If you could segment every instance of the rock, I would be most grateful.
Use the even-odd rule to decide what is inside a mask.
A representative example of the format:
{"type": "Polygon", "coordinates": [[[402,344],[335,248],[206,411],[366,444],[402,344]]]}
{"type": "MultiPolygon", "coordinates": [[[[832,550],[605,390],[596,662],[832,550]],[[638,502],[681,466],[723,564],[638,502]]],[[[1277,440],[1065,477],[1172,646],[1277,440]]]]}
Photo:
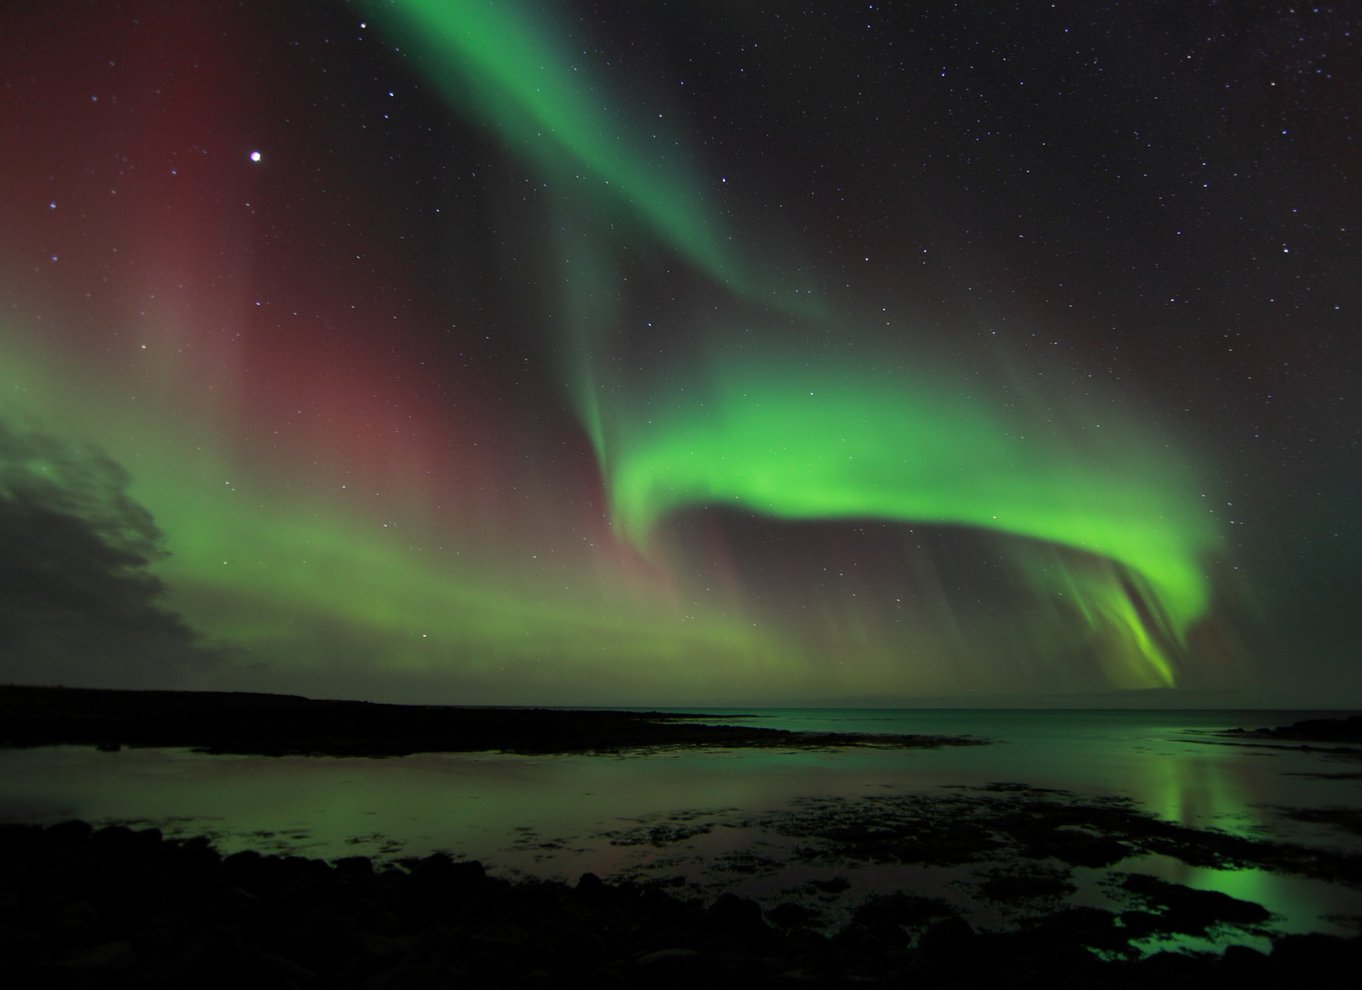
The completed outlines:
{"type": "MultiPolygon", "coordinates": [[[[356,919],[362,928],[375,934],[392,937],[403,936],[409,932],[409,928],[387,904],[372,900],[357,907],[356,919]]],[[[392,884],[387,889],[392,890],[392,884]]]]}
{"type": "Polygon", "coordinates": [[[221,893],[216,906],[221,917],[226,920],[241,920],[254,916],[260,909],[261,899],[255,895],[239,887],[232,887],[221,893]]]}
{"type": "Polygon", "coordinates": [[[862,958],[871,957],[882,958],[891,953],[904,951],[910,941],[903,927],[889,920],[877,920],[869,922],[856,922],[836,933],[828,942],[838,955],[862,958]]]}
{"type": "Polygon", "coordinates": [[[482,863],[475,861],[453,861],[446,853],[435,853],[416,862],[411,871],[408,887],[412,895],[428,907],[438,905],[448,905],[452,900],[468,898],[478,892],[484,884],[486,877],[482,863]]]}
{"type": "Polygon", "coordinates": [[[1346,940],[1323,934],[1292,934],[1277,940],[1269,956],[1271,967],[1277,973],[1295,983],[1315,987],[1354,986],[1359,968],[1362,964],[1362,942],[1357,939],[1346,940]]]}
{"type": "Polygon", "coordinates": [[[825,985],[826,981],[813,974],[796,969],[777,973],[768,978],[767,985],[772,987],[783,988],[792,988],[792,990],[803,990],[803,988],[820,987],[825,985]]]}
{"type": "Polygon", "coordinates": [[[221,865],[230,881],[252,895],[261,895],[274,889],[276,884],[271,881],[271,875],[277,876],[280,872],[264,856],[253,850],[244,850],[225,857],[222,861],[221,865]]]}
{"type": "Polygon", "coordinates": [[[847,877],[841,876],[836,876],[826,879],[817,879],[808,881],[808,886],[822,893],[829,894],[835,894],[842,893],[850,889],[851,883],[847,877]]]}
{"type": "Polygon", "coordinates": [[[334,868],[340,875],[358,877],[369,877],[374,875],[373,865],[369,857],[359,856],[341,858],[334,863],[334,868]]]}
{"type": "Polygon", "coordinates": [[[944,901],[907,892],[898,892],[880,894],[869,897],[854,909],[853,918],[858,925],[867,925],[884,922],[913,927],[920,927],[931,921],[952,915],[954,910],[944,901]]]}
{"type": "Polygon", "coordinates": [[[383,959],[394,958],[400,956],[410,948],[415,940],[415,936],[394,937],[372,932],[362,931],[355,935],[365,954],[383,959]]]}
{"type": "Polygon", "coordinates": [[[82,899],[67,903],[55,916],[54,923],[59,927],[69,932],[81,933],[96,927],[99,922],[99,913],[93,904],[88,900],[82,899]]]}
{"type": "Polygon", "coordinates": [[[220,924],[212,924],[198,929],[180,946],[178,966],[186,978],[199,977],[203,974],[218,974],[244,954],[246,948],[237,927],[220,924]]]}
{"type": "Polygon", "coordinates": [[[524,974],[514,985],[514,990],[549,990],[559,985],[548,971],[540,969],[535,969],[524,974]]]}
{"type": "Polygon", "coordinates": [[[1248,946],[1235,944],[1227,947],[1220,961],[1219,969],[1225,978],[1239,982],[1251,982],[1262,973],[1268,960],[1266,955],[1248,946]]]}
{"type": "Polygon", "coordinates": [[[300,988],[316,983],[316,974],[284,956],[271,953],[257,953],[251,952],[239,959],[233,968],[237,986],[249,986],[254,990],[285,990],[289,988],[300,988]]]}
{"type": "Polygon", "coordinates": [[[185,923],[183,919],[171,919],[152,916],[148,916],[138,920],[131,935],[132,945],[139,958],[163,957],[173,954],[181,943],[185,923]]]}
{"type": "Polygon", "coordinates": [[[45,830],[45,836],[50,839],[65,844],[82,843],[87,840],[93,831],[92,825],[83,821],[73,820],[48,826],[45,830]]]}
{"type": "Polygon", "coordinates": [[[483,985],[491,987],[503,987],[517,980],[524,969],[519,953],[499,947],[495,949],[475,948],[463,956],[462,961],[470,978],[474,981],[474,985],[483,985]]]}
{"type": "Polygon", "coordinates": [[[738,896],[730,892],[724,892],[710,907],[708,911],[709,920],[717,926],[742,933],[766,929],[761,908],[756,901],[738,896]]]}
{"type": "Polygon", "coordinates": [[[575,890],[578,894],[587,897],[603,895],[607,889],[600,877],[593,873],[588,872],[581,875],[576,885],[575,890]]]}
{"type": "Polygon", "coordinates": [[[143,858],[154,854],[159,851],[163,838],[162,833],[157,829],[134,830],[125,826],[108,826],[92,833],[90,837],[91,844],[100,854],[116,857],[143,858]]]}
{"type": "Polygon", "coordinates": [[[1143,874],[1130,874],[1123,880],[1122,887],[1151,904],[1164,907],[1164,912],[1159,917],[1159,930],[1189,933],[1200,933],[1220,922],[1240,925],[1261,923],[1269,919],[1270,913],[1259,904],[1234,898],[1221,892],[1195,889],[1143,874]]]}
{"type": "Polygon", "coordinates": [[[645,970],[658,966],[671,967],[684,963],[694,963],[700,955],[696,950],[688,948],[665,948],[646,953],[633,961],[633,966],[638,969],[645,970]]]}
{"type": "Polygon", "coordinates": [[[447,990],[452,985],[434,965],[420,963],[399,965],[363,983],[365,990],[447,990]]]}
{"type": "Polygon", "coordinates": [[[352,919],[341,914],[334,905],[325,902],[307,912],[284,941],[284,946],[290,956],[312,969],[323,970],[334,969],[338,963],[364,952],[364,943],[357,938],[356,924],[352,919]]]}
{"type": "Polygon", "coordinates": [[[572,985],[575,990],[624,990],[628,985],[622,973],[613,967],[607,966],[593,972],[579,982],[572,985]]]}
{"type": "Polygon", "coordinates": [[[975,946],[976,934],[968,922],[957,916],[952,916],[933,923],[923,932],[918,941],[918,949],[930,958],[961,960],[968,956],[975,946]]]}
{"type": "Polygon", "coordinates": [[[1031,838],[1026,847],[1027,854],[1039,859],[1053,858],[1070,865],[1095,868],[1109,866],[1131,855],[1133,850],[1125,843],[1103,835],[1095,835],[1078,829],[1060,828],[1031,838]]]}
{"type": "Polygon", "coordinates": [[[801,905],[790,902],[784,902],[766,911],[766,918],[777,927],[784,929],[792,929],[808,925],[819,917],[819,913],[801,905]]]}
{"type": "Polygon", "coordinates": [[[524,947],[526,940],[526,932],[515,924],[494,924],[482,927],[471,936],[470,945],[475,948],[498,951],[516,951],[524,947]]]}
{"type": "Polygon", "coordinates": [[[176,851],[177,857],[185,873],[194,875],[201,879],[210,878],[220,883],[222,878],[220,873],[222,857],[206,837],[196,836],[178,844],[176,851]]]}
{"type": "Polygon", "coordinates": [[[596,971],[605,963],[608,957],[607,948],[602,938],[594,932],[581,932],[562,935],[549,947],[548,956],[555,972],[571,976],[579,976],[596,971]]]}
{"type": "Polygon", "coordinates": [[[123,940],[101,944],[73,958],[58,964],[63,968],[77,970],[88,970],[106,972],[130,970],[136,965],[137,957],[130,942],[123,940]]]}

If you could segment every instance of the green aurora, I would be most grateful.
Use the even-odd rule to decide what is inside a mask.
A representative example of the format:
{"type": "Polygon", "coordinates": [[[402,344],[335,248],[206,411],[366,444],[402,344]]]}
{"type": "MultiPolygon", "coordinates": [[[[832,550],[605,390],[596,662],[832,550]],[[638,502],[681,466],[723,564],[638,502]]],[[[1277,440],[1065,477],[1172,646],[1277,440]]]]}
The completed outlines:
{"type": "MultiPolygon", "coordinates": [[[[263,457],[260,433],[238,427],[253,401],[245,356],[205,372],[175,351],[81,369],[78,351],[34,341],[1,355],[15,382],[5,413],[18,427],[99,446],[131,473],[130,494],[153,513],[169,554],[153,566],[166,585],[166,602],[238,666],[287,690],[343,669],[357,692],[390,698],[443,689],[474,702],[561,696],[594,700],[919,697],[987,685],[977,670],[1017,668],[997,680],[1004,690],[1024,690],[1038,668],[1048,689],[1177,687],[1196,664],[1188,637],[1214,604],[1207,563],[1223,549],[1192,455],[1106,396],[1099,408],[1058,379],[1046,394],[1019,395],[1002,374],[966,373],[941,356],[878,341],[858,317],[835,318],[825,292],[789,289],[779,273],[801,265],[742,232],[732,209],[717,205],[690,142],[641,113],[639,99],[585,69],[535,9],[509,4],[372,4],[371,26],[417,54],[412,63],[456,116],[480,122],[540,184],[541,255],[508,276],[551,283],[534,305],[561,401],[574,411],[582,454],[594,458],[600,504],[556,496],[551,467],[525,463],[534,444],[509,427],[505,448],[478,461],[403,475],[401,451],[365,437],[383,471],[351,474],[336,454],[295,445],[263,457]],[[997,554],[1033,603],[970,632],[946,594],[924,597],[907,628],[825,602],[827,636],[814,640],[756,608],[740,582],[684,569],[667,528],[679,515],[715,509],[786,521],[821,520],[967,528],[994,536],[997,554]],[[686,329],[663,346],[630,329],[636,266],[654,260],[683,269],[696,297],[676,303],[672,321],[686,329]],[[534,490],[514,513],[465,506],[464,490],[534,490]],[[826,662],[830,641],[847,664],[826,662]],[[996,647],[984,662],[960,659],[996,647]]],[[[191,314],[165,334],[184,341],[197,333],[191,314]]]]}
{"type": "MultiPolygon", "coordinates": [[[[1114,683],[1129,687],[1173,686],[1187,631],[1210,604],[1203,561],[1216,547],[1218,534],[1198,498],[1205,484],[1168,442],[1126,422],[1098,424],[1066,436],[1052,426],[1054,414],[1017,421],[944,366],[920,368],[865,347],[852,359],[784,339],[761,354],[710,348],[697,375],[668,373],[633,389],[605,372],[622,285],[598,230],[601,216],[614,220],[622,209],[731,292],[753,301],[787,300],[779,306],[821,325],[823,308],[809,297],[802,304],[756,283],[737,261],[723,217],[707,204],[700,179],[673,163],[677,142],[640,141],[648,127],[627,117],[627,100],[553,48],[541,15],[512,5],[455,5],[411,0],[391,6],[400,38],[424,51],[427,78],[458,110],[479,116],[555,185],[570,171],[588,186],[588,209],[565,204],[560,216],[583,233],[576,244],[563,241],[560,286],[571,350],[594,352],[569,360],[569,388],[607,476],[615,525],[634,545],[647,549],[650,529],[670,513],[692,506],[723,505],[781,518],[869,518],[973,526],[1067,546],[1120,564],[1095,581],[1073,568],[1062,579],[1086,622],[1119,630],[1128,660],[1108,666],[1114,683]]],[[[826,335],[846,341],[857,335],[833,329],[826,335]]]]}
{"type": "Polygon", "coordinates": [[[1208,514],[1198,505],[1196,474],[1167,446],[1127,423],[1085,424],[1066,437],[1050,423],[1007,417],[984,398],[966,397],[958,380],[917,374],[881,361],[848,366],[806,355],[800,361],[723,358],[712,362],[709,376],[651,400],[646,420],[640,408],[607,419],[621,425],[610,437],[610,485],[617,522],[631,540],[646,546],[649,530],[666,514],[691,505],[733,505],[780,518],[868,518],[972,526],[1069,547],[1123,565],[1096,583],[1067,573],[1070,597],[1096,626],[1100,616],[1126,632],[1148,670],[1117,679],[1132,685],[1175,684],[1175,657],[1190,626],[1208,607],[1209,591],[1200,561],[1215,548],[1216,536],[1208,514]]]}

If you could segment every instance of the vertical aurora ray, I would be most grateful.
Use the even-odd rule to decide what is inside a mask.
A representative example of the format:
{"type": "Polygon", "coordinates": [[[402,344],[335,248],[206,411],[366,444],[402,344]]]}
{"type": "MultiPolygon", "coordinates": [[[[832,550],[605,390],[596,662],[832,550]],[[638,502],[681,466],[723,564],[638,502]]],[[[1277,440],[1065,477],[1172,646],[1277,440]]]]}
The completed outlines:
{"type": "Polygon", "coordinates": [[[719,209],[696,165],[698,154],[656,111],[645,114],[630,106],[637,97],[594,70],[586,51],[571,51],[561,39],[573,36],[556,6],[519,0],[443,3],[438,0],[398,0],[371,6],[376,26],[419,54],[422,74],[453,110],[484,122],[544,182],[544,201],[555,204],[551,278],[560,283],[559,363],[564,368],[564,383],[591,438],[600,441],[596,390],[613,386],[594,371],[617,332],[618,307],[609,301],[623,292],[618,267],[624,241],[655,239],[730,293],[776,311],[807,317],[826,316],[826,305],[814,291],[788,292],[776,270],[735,231],[731,215],[719,209]]]}
{"type": "Polygon", "coordinates": [[[372,6],[376,23],[426,58],[425,75],[451,104],[484,120],[518,154],[562,189],[557,193],[571,201],[586,196],[600,223],[636,219],[710,276],[739,292],[760,292],[750,266],[732,244],[732,234],[710,202],[701,182],[686,169],[667,130],[651,120],[652,137],[645,136],[625,108],[630,100],[622,90],[611,90],[592,70],[583,52],[572,54],[555,38],[569,35],[564,25],[554,25],[554,6],[520,2],[401,0],[372,6]]]}

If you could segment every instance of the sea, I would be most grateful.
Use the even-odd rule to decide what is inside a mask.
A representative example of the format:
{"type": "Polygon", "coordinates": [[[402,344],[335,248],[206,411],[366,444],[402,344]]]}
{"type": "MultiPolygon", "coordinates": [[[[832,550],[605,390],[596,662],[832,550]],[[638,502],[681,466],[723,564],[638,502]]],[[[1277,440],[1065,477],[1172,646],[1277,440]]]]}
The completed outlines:
{"type": "MultiPolygon", "coordinates": [[[[681,896],[710,897],[729,890],[771,907],[784,901],[810,905],[826,930],[848,923],[865,899],[900,891],[946,900],[979,928],[1018,924],[1018,910],[978,896],[982,866],[829,861],[804,855],[808,843],[778,827],[783,818],[815,806],[852,809],[887,796],[933,799],[973,793],[1007,793],[996,784],[1048,789],[1064,800],[1126,799],[1146,814],[1190,828],[1362,855],[1362,757],[1346,748],[1260,745],[1224,735],[1225,729],[1273,726],[1351,712],[1083,710],[920,710],[856,709],[706,709],[705,721],[808,731],[967,736],[988,740],[987,745],[922,749],[883,748],[658,750],[602,755],[423,754],[383,759],[212,755],[181,749],[126,748],[112,753],[72,746],[0,751],[0,821],[43,823],[75,818],[159,828],[169,836],[208,835],[224,854],[247,849],[328,859],[363,855],[381,863],[440,852],[481,861],[493,876],[574,881],[583,874],[662,885],[681,896]]],[[[1268,926],[1213,934],[1188,947],[1216,949],[1235,942],[1266,949],[1268,936],[1288,932],[1362,932],[1362,891],[1340,883],[1260,869],[1214,869],[1167,856],[1141,855],[1104,868],[1069,867],[1067,905],[1123,907],[1119,877],[1134,872],[1257,902],[1273,913],[1268,926]]]]}

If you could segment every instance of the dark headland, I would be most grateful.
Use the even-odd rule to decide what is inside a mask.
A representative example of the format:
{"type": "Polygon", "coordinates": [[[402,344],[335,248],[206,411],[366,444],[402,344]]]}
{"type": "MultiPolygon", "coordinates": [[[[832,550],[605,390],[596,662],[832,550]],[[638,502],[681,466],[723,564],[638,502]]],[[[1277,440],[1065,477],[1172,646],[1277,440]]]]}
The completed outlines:
{"type": "Polygon", "coordinates": [[[1303,720],[1283,726],[1254,729],[1231,729],[1225,735],[1243,739],[1317,743],[1362,743],[1362,715],[1354,715],[1343,718],[1324,718],[1303,720]]]}
{"type": "Polygon", "coordinates": [[[813,748],[848,746],[919,748],[984,743],[973,737],[796,732],[751,726],[708,725],[692,714],[606,710],[457,707],[318,700],[298,696],[252,693],[105,690],[55,687],[0,686],[0,748],[73,744],[112,747],[188,747],[209,752],[255,755],[401,756],[420,752],[500,751],[529,754],[614,752],[662,747],[746,747],[813,748]]]}

